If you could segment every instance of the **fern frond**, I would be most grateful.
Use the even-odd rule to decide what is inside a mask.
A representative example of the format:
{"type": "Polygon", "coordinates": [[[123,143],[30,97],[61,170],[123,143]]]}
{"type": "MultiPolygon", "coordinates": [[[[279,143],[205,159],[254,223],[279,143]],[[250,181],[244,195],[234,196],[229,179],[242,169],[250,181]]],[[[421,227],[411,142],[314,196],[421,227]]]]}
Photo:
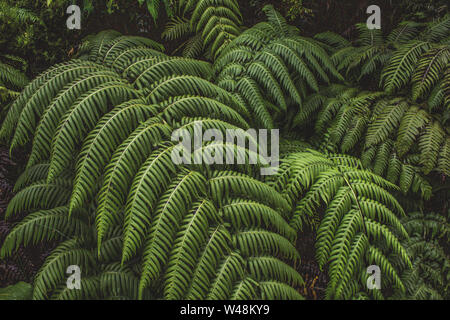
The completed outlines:
{"type": "Polygon", "coordinates": [[[21,246],[35,245],[44,241],[64,240],[77,236],[81,236],[89,232],[89,228],[83,222],[78,219],[68,217],[68,207],[59,207],[52,209],[39,211],[29,215],[17,225],[13,229],[8,235],[2,245],[0,256],[5,257],[11,255],[12,251],[16,250],[21,246]]]}
{"type": "MultiPolygon", "coordinates": [[[[394,230],[403,237],[408,237],[398,217],[405,214],[396,199],[384,188],[396,188],[392,184],[369,172],[359,169],[362,165],[357,161],[352,161],[346,157],[327,157],[316,152],[310,151],[291,154],[285,159],[279,179],[275,184],[278,190],[284,193],[292,201],[295,208],[291,220],[291,224],[296,230],[301,229],[305,222],[314,226],[317,220],[321,220],[317,231],[316,256],[321,268],[328,264],[330,280],[327,291],[327,297],[348,298],[358,290],[358,286],[353,288],[352,281],[359,281],[361,274],[361,264],[369,253],[373,245],[383,243],[394,251],[398,253],[406,265],[410,265],[408,256],[397,238],[390,230],[394,230]]],[[[390,274],[395,285],[402,285],[388,259],[384,253],[376,251],[376,258],[383,262],[386,273],[390,274]]]]}
{"type": "Polygon", "coordinates": [[[383,71],[380,82],[387,93],[392,94],[400,89],[408,83],[413,75],[414,67],[423,53],[431,48],[429,42],[419,41],[413,41],[402,47],[394,53],[388,64],[383,71]]]}
{"type": "Polygon", "coordinates": [[[422,97],[434,87],[438,82],[450,59],[450,50],[446,47],[436,47],[426,52],[417,63],[417,66],[414,74],[412,80],[413,85],[412,90],[412,96],[413,100],[417,100],[417,99],[422,97]]]}
{"type": "Polygon", "coordinates": [[[28,212],[39,209],[49,209],[61,206],[66,205],[70,196],[71,186],[71,180],[56,180],[52,183],[48,184],[44,181],[39,181],[34,183],[17,193],[8,205],[5,215],[7,219],[22,212],[28,212]]]}
{"type": "Polygon", "coordinates": [[[91,251],[84,249],[81,241],[74,239],[70,239],[60,244],[47,258],[44,264],[36,276],[33,285],[33,299],[38,300],[49,299],[53,290],[57,289],[59,285],[65,282],[67,267],[71,265],[78,265],[82,271],[84,275],[88,276],[96,268],[95,259],[91,251]]]}

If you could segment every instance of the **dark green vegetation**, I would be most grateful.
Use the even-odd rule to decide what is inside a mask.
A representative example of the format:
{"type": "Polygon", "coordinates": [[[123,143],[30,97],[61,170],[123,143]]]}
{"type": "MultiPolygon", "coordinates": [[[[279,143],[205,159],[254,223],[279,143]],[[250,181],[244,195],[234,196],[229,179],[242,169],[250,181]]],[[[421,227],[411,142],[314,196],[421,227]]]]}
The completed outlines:
{"type": "MultiPolygon", "coordinates": [[[[304,281],[301,271],[303,253],[297,243],[307,231],[315,236],[314,254],[319,267],[328,277],[325,299],[449,299],[448,231],[450,156],[449,118],[450,106],[450,16],[446,15],[419,22],[403,21],[387,32],[357,26],[358,36],[354,42],[330,31],[307,37],[270,5],[263,8],[264,21],[244,28],[245,18],[236,0],[188,0],[171,2],[170,10],[156,12],[174,15],[163,34],[165,39],[181,42],[176,55],[168,54],[160,43],[145,37],[127,36],[109,29],[86,37],[71,60],[53,66],[31,81],[10,105],[0,131],[0,136],[12,151],[30,146],[27,168],[15,185],[16,196],[9,202],[5,219],[27,214],[6,236],[0,254],[5,259],[21,247],[45,242],[58,243],[34,278],[33,299],[300,299],[304,281]],[[230,128],[281,128],[281,169],[273,177],[261,177],[258,165],[174,165],[170,155],[176,144],[170,140],[173,131],[182,127],[192,132],[197,124],[223,131],[230,128]],[[83,270],[81,291],[66,289],[66,268],[76,264],[83,270]],[[382,270],[382,290],[368,290],[366,268],[377,264],[382,270]]],[[[13,99],[27,79],[18,71],[0,73],[13,99]]],[[[215,142],[203,144],[203,150],[230,149],[248,156],[250,152],[215,142]]]]}

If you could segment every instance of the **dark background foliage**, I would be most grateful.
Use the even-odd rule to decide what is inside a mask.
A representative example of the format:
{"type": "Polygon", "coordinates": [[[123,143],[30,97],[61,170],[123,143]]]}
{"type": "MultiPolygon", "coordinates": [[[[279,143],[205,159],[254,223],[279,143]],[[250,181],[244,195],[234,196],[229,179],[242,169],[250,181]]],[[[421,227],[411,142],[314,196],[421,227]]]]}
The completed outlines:
{"type": "MultiPolygon", "coordinates": [[[[37,21],[22,21],[16,16],[0,16],[0,31],[2,35],[0,42],[0,53],[22,57],[29,64],[21,66],[29,76],[34,76],[55,63],[69,58],[82,38],[105,29],[114,29],[124,34],[138,34],[163,42],[160,36],[168,19],[168,12],[160,5],[159,15],[155,21],[144,4],[140,5],[140,1],[120,0],[101,1],[97,0],[54,0],[50,1],[12,0],[0,0],[4,3],[25,9],[35,15],[37,21]],[[82,30],[69,30],[65,27],[67,18],[66,10],[69,4],[78,4],[82,9],[82,30]]],[[[291,24],[298,26],[306,36],[330,30],[352,39],[357,36],[354,24],[367,20],[366,8],[373,4],[379,5],[382,11],[382,24],[383,32],[388,33],[397,21],[411,19],[427,21],[443,15],[448,9],[447,0],[403,0],[399,1],[389,0],[272,0],[238,0],[243,15],[245,26],[251,26],[265,18],[261,10],[266,4],[272,4],[291,20],[291,24]]],[[[176,48],[176,42],[165,43],[168,53],[176,48]]]]}

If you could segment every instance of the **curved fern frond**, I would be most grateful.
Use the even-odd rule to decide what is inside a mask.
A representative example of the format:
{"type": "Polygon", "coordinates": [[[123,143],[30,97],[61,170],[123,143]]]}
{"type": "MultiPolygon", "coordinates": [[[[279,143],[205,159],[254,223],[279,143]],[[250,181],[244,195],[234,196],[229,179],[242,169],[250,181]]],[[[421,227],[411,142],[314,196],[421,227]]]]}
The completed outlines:
{"type": "MultiPolygon", "coordinates": [[[[274,183],[278,190],[291,200],[295,209],[291,218],[291,225],[297,230],[302,228],[305,223],[317,228],[316,256],[321,268],[329,264],[328,273],[330,277],[327,292],[327,298],[350,298],[357,288],[366,284],[360,284],[353,288],[351,282],[360,280],[362,262],[371,251],[370,247],[377,243],[382,248],[381,243],[400,255],[402,260],[410,267],[409,258],[396,236],[390,230],[394,230],[403,237],[408,237],[399,219],[405,213],[397,201],[385,188],[393,188],[393,185],[373,174],[360,169],[361,164],[342,157],[327,157],[315,152],[310,151],[290,154],[283,160],[282,169],[274,183]]],[[[395,275],[389,262],[386,252],[378,251],[377,259],[381,259],[387,268],[383,271],[395,275]]],[[[395,285],[402,285],[394,275],[392,280],[395,285]]]]}

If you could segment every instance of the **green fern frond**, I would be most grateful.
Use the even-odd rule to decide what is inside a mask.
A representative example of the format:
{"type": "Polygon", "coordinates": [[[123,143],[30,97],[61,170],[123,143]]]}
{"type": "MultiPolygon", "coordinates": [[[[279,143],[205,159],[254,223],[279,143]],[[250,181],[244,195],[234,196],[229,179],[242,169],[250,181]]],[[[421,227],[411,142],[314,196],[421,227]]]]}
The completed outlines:
{"type": "Polygon", "coordinates": [[[71,180],[61,180],[56,179],[53,183],[46,184],[45,180],[36,182],[17,193],[9,203],[4,217],[7,219],[22,212],[28,212],[39,209],[49,209],[61,206],[66,205],[70,196],[71,184],[72,184],[71,180]]]}
{"type": "Polygon", "coordinates": [[[0,62],[0,85],[4,86],[13,90],[21,90],[27,85],[29,81],[27,77],[24,73],[9,65],[0,62]]]}
{"type": "Polygon", "coordinates": [[[380,82],[387,93],[391,94],[397,91],[406,85],[410,80],[413,75],[414,67],[424,52],[430,49],[430,45],[428,42],[420,41],[413,41],[402,47],[394,53],[391,59],[383,71],[380,82]]]}
{"type": "Polygon", "coordinates": [[[2,245],[1,256],[4,257],[11,255],[12,251],[16,250],[21,246],[36,245],[45,241],[64,240],[76,236],[81,236],[89,232],[88,226],[78,219],[68,217],[68,207],[58,207],[53,209],[39,211],[29,215],[16,226],[14,227],[13,231],[9,233],[2,245]]]}
{"type": "MultiPolygon", "coordinates": [[[[328,297],[343,298],[349,298],[354,291],[351,287],[352,281],[360,279],[361,263],[369,252],[372,245],[384,242],[386,246],[398,253],[406,264],[410,265],[408,256],[397,238],[390,230],[394,230],[403,237],[408,236],[399,219],[404,213],[397,200],[383,188],[395,188],[392,184],[369,172],[359,169],[362,164],[343,157],[327,157],[315,152],[310,151],[289,155],[284,161],[277,185],[278,190],[284,193],[293,203],[295,209],[291,219],[291,225],[298,230],[306,223],[314,225],[318,219],[320,223],[317,231],[316,256],[321,268],[328,264],[330,280],[327,291],[328,297]],[[350,258],[351,264],[347,264],[350,258]]],[[[402,286],[387,257],[380,251],[368,255],[373,255],[385,266],[384,272],[390,274],[395,285],[402,286]]]]}
{"type": "Polygon", "coordinates": [[[53,290],[57,289],[59,285],[65,282],[67,267],[71,265],[78,265],[82,271],[84,275],[88,276],[96,268],[95,259],[91,252],[83,247],[82,242],[75,239],[71,239],[63,242],[54,250],[46,260],[44,264],[36,275],[33,286],[33,299],[38,300],[49,299],[53,290]]]}
{"type": "Polygon", "coordinates": [[[424,54],[417,63],[416,69],[412,78],[412,99],[415,101],[431,91],[431,90],[439,81],[450,60],[450,48],[443,46],[431,49],[424,54]]]}

